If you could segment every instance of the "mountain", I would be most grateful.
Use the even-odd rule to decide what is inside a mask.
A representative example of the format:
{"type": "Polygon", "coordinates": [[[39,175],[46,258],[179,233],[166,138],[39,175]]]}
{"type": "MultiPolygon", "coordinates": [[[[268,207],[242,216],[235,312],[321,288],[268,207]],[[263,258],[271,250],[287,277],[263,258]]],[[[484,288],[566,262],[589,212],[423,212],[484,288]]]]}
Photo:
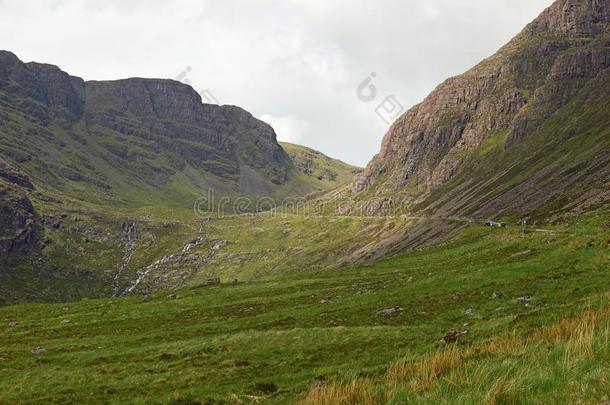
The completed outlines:
{"type": "Polygon", "coordinates": [[[10,52],[0,52],[0,304],[28,300],[66,300],[122,294],[136,282],[142,270],[167,257],[174,258],[181,277],[175,280],[165,261],[159,270],[168,274],[161,287],[184,285],[199,273],[190,256],[178,254],[187,247],[200,247],[205,238],[200,231],[200,215],[204,215],[232,213],[235,207],[243,212],[269,208],[283,199],[292,200],[331,189],[346,181],[356,169],[304,147],[287,145],[293,158],[278,143],[273,129],[241,108],[203,104],[200,97],[191,87],[175,81],[137,78],[114,81],[86,81],[70,75],[51,65],[23,62],[10,52]]]}
{"type": "Polygon", "coordinates": [[[277,143],[272,129],[237,107],[204,105],[192,88],[173,81],[136,79],[112,82],[84,82],[48,65],[24,64],[11,54],[3,52],[0,73],[0,157],[4,159],[0,177],[6,184],[0,202],[6,221],[0,238],[5,255],[0,254],[0,303],[28,300],[63,300],[91,296],[121,295],[201,284],[211,280],[256,280],[279,275],[374,262],[389,255],[449,239],[461,229],[494,217],[515,226],[523,218],[539,226],[607,205],[610,200],[610,44],[608,1],[560,1],[555,3],[500,51],[460,76],[449,79],[392,125],[378,154],[355,180],[328,193],[310,193],[331,189],[356,170],[303,147],[277,143]],[[223,195],[242,197],[262,196],[276,198],[309,195],[308,204],[287,203],[286,215],[218,217],[205,224],[193,209],[193,201],[209,187],[223,195]]]}
{"type": "Polygon", "coordinates": [[[22,62],[10,52],[0,51],[0,157],[30,176],[32,182],[41,188],[56,195],[97,203],[106,202],[141,205],[155,202],[167,205],[192,206],[195,199],[210,189],[225,196],[270,196],[276,198],[299,196],[329,188],[330,183],[311,184],[309,177],[296,168],[288,155],[277,142],[273,129],[241,108],[203,104],[200,97],[191,87],[175,81],[137,78],[113,81],[86,81],[70,75],[51,65],[22,62]]]}
{"type": "Polygon", "coordinates": [[[303,146],[285,142],[279,142],[283,149],[287,152],[297,169],[304,174],[311,178],[314,185],[317,189],[326,190],[335,188],[347,183],[355,176],[361,173],[362,169],[348,164],[340,160],[329,157],[316,150],[303,146]]]}
{"type": "Polygon", "coordinates": [[[462,75],[448,79],[436,88],[425,100],[408,111],[393,124],[384,139],[380,151],[368,165],[363,175],[343,192],[362,204],[365,212],[378,213],[381,207],[398,205],[407,214],[443,217],[466,217],[479,220],[491,217],[549,219],[591,210],[610,200],[610,0],[558,0],[503,48],[462,75]]]}
{"type": "Polygon", "coordinates": [[[118,82],[86,83],[47,65],[25,64],[4,53],[0,71],[0,304],[0,361],[0,403],[303,404],[400,404],[458,403],[607,404],[610,391],[610,277],[610,181],[610,50],[608,1],[598,0],[559,0],[500,51],[471,70],[444,83],[391,127],[380,152],[357,179],[328,193],[293,200],[285,212],[270,209],[260,214],[199,216],[188,202],[206,185],[228,195],[277,197],[328,188],[358,170],[297,145],[278,145],[271,129],[237,107],[204,106],[190,89],[175,82],[134,79],[118,82]],[[481,220],[494,217],[507,222],[507,227],[485,227],[481,220]],[[531,221],[514,227],[526,215],[531,221]]]}

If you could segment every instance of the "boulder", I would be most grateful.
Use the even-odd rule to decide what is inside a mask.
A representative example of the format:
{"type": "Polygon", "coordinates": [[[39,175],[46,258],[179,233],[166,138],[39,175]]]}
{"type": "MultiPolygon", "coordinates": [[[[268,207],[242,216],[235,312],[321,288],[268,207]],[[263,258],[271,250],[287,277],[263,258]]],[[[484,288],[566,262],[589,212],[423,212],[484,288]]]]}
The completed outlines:
{"type": "Polygon", "coordinates": [[[497,291],[495,292],[493,292],[491,297],[493,298],[491,299],[497,300],[503,298],[504,295],[501,292],[497,291]]]}
{"type": "Polygon", "coordinates": [[[218,285],[221,283],[220,278],[216,277],[210,277],[212,278],[208,278],[204,283],[204,285],[208,286],[213,285],[218,285]]]}
{"type": "Polygon", "coordinates": [[[395,315],[399,314],[403,312],[402,308],[398,306],[394,306],[396,307],[387,308],[377,311],[377,315],[382,316],[388,316],[395,315]]]}
{"type": "Polygon", "coordinates": [[[448,333],[443,337],[441,341],[445,343],[452,343],[458,341],[459,338],[468,334],[469,332],[466,328],[465,330],[457,331],[453,331],[448,333]]]}

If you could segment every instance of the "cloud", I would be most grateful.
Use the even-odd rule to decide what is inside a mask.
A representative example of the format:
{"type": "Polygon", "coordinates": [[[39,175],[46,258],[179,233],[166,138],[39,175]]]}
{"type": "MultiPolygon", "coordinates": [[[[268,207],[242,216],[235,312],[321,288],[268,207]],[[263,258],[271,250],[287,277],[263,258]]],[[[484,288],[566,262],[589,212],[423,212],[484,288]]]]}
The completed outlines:
{"type": "Polygon", "coordinates": [[[293,143],[299,143],[303,141],[303,134],[309,129],[310,125],[304,120],[296,116],[275,116],[271,114],[262,114],[259,118],[273,127],[276,133],[278,140],[293,143]]]}
{"type": "Polygon", "coordinates": [[[363,165],[378,151],[380,142],[388,126],[375,112],[375,106],[391,93],[406,107],[419,102],[438,84],[449,76],[461,73],[498,49],[547,6],[552,0],[382,0],[377,1],[353,0],[110,0],[103,2],[91,0],[0,0],[0,46],[15,53],[23,60],[53,63],[72,74],[91,80],[114,79],[137,76],[175,78],[190,65],[188,79],[196,90],[209,89],[221,103],[238,105],[258,116],[268,117],[283,138],[302,143],[349,162],[363,165]],[[364,104],[356,95],[356,88],[372,71],[377,73],[374,84],[379,92],[378,99],[364,104]]]}

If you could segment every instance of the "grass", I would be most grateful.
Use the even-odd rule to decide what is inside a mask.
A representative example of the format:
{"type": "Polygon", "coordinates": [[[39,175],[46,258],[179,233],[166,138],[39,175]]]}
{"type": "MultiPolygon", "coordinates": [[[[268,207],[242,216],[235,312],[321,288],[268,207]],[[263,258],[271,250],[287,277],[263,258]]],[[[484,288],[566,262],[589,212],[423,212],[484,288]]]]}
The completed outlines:
{"type": "Polygon", "coordinates": [[[431,389],[442,375],[462,364],[464,354],[454,347],[450,347],[436,352],[424,360],[414,362],[408,361],[403,361],[391,364],[388,368],[386,375],[386,381],[400,383],[408,385],[412,393],[416,394],[431,389]]]}
{"type": "Polygon", "coordinates": [[[554,232],[528,232],[522,236],[520,229],[467,228],[449,243],[389,258],[371,266],[278,275],[258,281],[214,286],[195,285],[175,291],[154,293],[151,302],[139,296],[110,299],[93,299],[63,304],[24,304],[0,308],[0,403],[124,403],[139,404],[194,403],[347,403],[541,403],[595,403],[608,393],[608,312],[602,304],[610,288],[607,225],[610,221],[610,213],[605,210],[573,222],[548,229],[554,232]],[[469,329],[453,347],[439,342],[450,331],[469,329]],[[390,316],[378,315],[379,309],[400,306],[404,311],[390,316]],[[531,296],[529,304],[518,303],[516,297],[531,296]],[[40,346],[47,351],[37,356],[31,351],[40,346]],[[493,292],[502,292],[502,298],[492,299],[493,292]]]}
{"type": "Polygon", "coordinates": [[[312,188],[316,190],[329,190],[338,187],[347,183],[357,174],[362,171],[362,169],[345,163],[339,160],[331,158],[315,150],[306,147],[285,142],[280,142],[281,146],[289,155],[300,174],[305,174],[312,184],[312,188]]]}
{"type": "Polygon", "coordinates": [[[210,238],[228,240],[228,245],[211,258],[205,265],[206,271],[227,280],[237,279],[242,280],[260,279],[307,271],[317,271],[338,266],[346,251],[372,242],[381,236],[408,224],[406,220],[399,218],[331,217],[315,217],[299,215],[284,215],[272,216],[264,215],[249,217],[229,217],[211,221],[207,229],[210,238]]]}
{"type": "Polygon", "coordinates": [[[347,384],[341,384],[334,381],[315,385],[308,393],[304,400],[298,402],[301,405],[342,405],[353,404],[372,405],[376,403],[373,391],[373,383],[367,379],[356,379],[347,384]]]}
{"type": "Polygon", "coordinates": [[[314,384],[301,402],[301,405],[403,403],[483,403],[488,404],[527,403],[598,403],[610,387],[606,365],[609,359],[610,307],[606,302],[610,296],[606,294],[594,309],[586,310],[574,318],[566,318],[557,324],[541,328],[528,335],[512,335],[495,339],[490,342],[471,345],[461,348],[450,346],[431,354],[427,354],[416,360],[404,360],[390,364],[387,369],[385,380],[355,379],[348,383],[333,381],[314,384]]]}

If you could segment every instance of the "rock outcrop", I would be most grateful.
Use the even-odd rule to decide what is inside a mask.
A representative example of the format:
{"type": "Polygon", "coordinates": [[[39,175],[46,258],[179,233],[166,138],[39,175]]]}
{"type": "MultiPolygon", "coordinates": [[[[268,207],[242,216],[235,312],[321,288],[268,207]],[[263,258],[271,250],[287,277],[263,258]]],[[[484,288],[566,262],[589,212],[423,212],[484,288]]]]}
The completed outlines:
{"type": "Polygon", "coordinates": [[[5,181],[30,190],[34,190],[34,187],[29,178],[29,177],[20,171],[8,165],[4,160],[0,159],[0,179],[3,179],[5,181]]]}
{"type": "Polygon", "coordinates": [[[238,179],[242,171],[241,162],[251,169],[263,169],[273,184],[281,185],[286,181],[290,160],[276,140],[276,136],[272,128],[239,107],[203,104],[200,96],[189,86],[170,80],[140,79],[136,78],[109,82],[86,82],[85,87],[87,105],[85,119],[89,126],[97,125],[146,141],[154,140],[158,149],[179,155],[185,163],[195,166],[204,165],[205,170],[219,176],[238,179]]]}
{"type": "Polygon", "coordinates": [[[38,217],[29,199],[21,192],[15,188],[0,181],[0,254],[26,253],[35,249],[40,238],[40,232],[38,222],[38,217]]]}
{"type": "Polygon", "coordinates": [[[40,239],[41,234],[39,226],[39,219],[30,200],[25,193],[25,191],[34,189],[29,177],[0,159],[0,255],[11,253],[26,253],[34,249],[40,239]]]}

